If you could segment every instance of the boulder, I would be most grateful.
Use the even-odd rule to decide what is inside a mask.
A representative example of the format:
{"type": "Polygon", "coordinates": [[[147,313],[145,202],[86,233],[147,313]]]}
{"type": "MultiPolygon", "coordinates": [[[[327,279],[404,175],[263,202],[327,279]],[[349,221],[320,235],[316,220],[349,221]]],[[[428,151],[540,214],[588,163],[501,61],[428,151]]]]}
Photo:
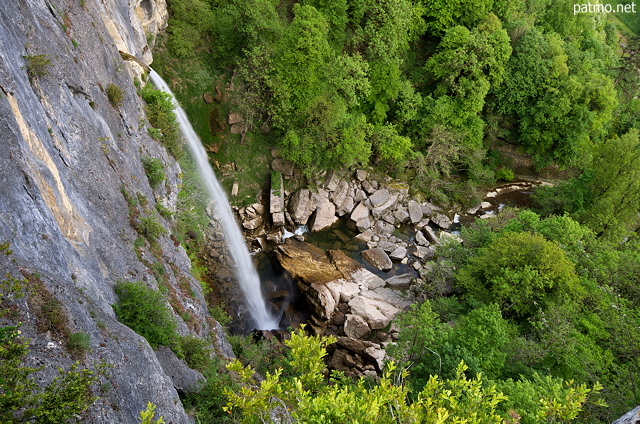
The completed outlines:
{"type": "Polygon", "coordinates": [[[357,170],[355,176],[356,174],[356,179],[361,182],[364,181],[367,177],[367,172],[364,170],[357,170]]]}
{"type": "Polygon", "coordinates": [[[423,213],[422,206],[417,202],[413,200],[410,200],[408,206],[408,211],[410,219],[413,224],[415,224],[421,221],[423,217],[423,213]]]}
{"type": "Polygon", "coordinates": [[[309,222],[311,232],[317,232],[326,229],[335,223],[339,219],[336,215],[335,205],[326,197],[319,194],[313,194],[312,197],[316,205],[315,211],[310,218],[309,222]]]}
{"type": "Polygon", "coordinates": [[[358,189],[355,191],[354,198],[354,202],[359,202],[364,201],[368,198],[367,194],[364,190],[358,189]]]}
{"type": "Polygon", "coordinates": [[[185,394],[197,392],[201,388],[205,381],[205,379],[201,373],[188,367],[186,363],[177,357],[173,351],[166,347],[160,346],[155,352],[157,358],[163,370],[171,379],[176,390],[180,393],[185,394]]]}
{"type": "Polygon", "coordinates": [[[213,103],[213,96],[211,92],[205,92],[203,95],[203,100],[206,104],[210,104],[213,103]]]}
{"type": "Polygon", "coordinates": [[[376,191],[376,187],[373,184],[373,183],[368,180],[364,180],[363,182],[362,180],[362,188],[366,193],[371,194],[375,192],[376,191]]]}
{"type": "Polygon", "coordinates": [[[367,291],[363,291],[360,296],[364,298],[379,301],[390,305],[400,310],[408,307],[413,303],[404,296],[401,291],[400,291],[389,288],[383,287],[379,287],[375,289],[367,291]]]}
{"type": "Polygon", "coordinates": [[[311,307],[312,313],[323,321],[330,321],[336,309],[336,303],[332,294],[328,287],[324,284],[310,284],[312,285],[302,287],[306,287],[305,295],[307,300],[311,307]]]}
{"type": "Polygon", "coordinates": [[[337,209],[336,211],[338,216],[342,216],[350,213],[354,210],[355,204],[355,202],[353,197],[349,192],[344,198],[341,203],[337,204],[337,209]]]}
{"type": "Polygon", "coordinates": [[[332,202],[338,207],[342,203],[349,192],[350,188],[349,183],[344,180],[340,180],[333,192],[331,192],[329,197],[332,202]]]}
{"type": "Polygon", "coordinates": [[[362,290],[371,290],[380,287],[384,287],[385,281],[371,272],[363,268],[358,268],[358,269],[350,273],[349,276],[362,290]]]}
{"type": "Polygon", "coordinates": [[[347,304],[350,306],[352,314],[361,316],[369,325],[370,329],[381,329],[388,325],[395,315],[401,311],[388,303],[379,300],[369,299],[362,296],[356,296],[347,304]]]}
{"type": "Polygon", "coordinates": [[[362,252],[362,257],[373,266],[378,269],[385,271],[387,271],[391,269],[393,265],[391,260],[384,250],[379,248],[374,248],[362,252]]]}
{"type": "Polygon", "coordinates": [[[347,303],[354,297],[358,295],[361,291],[360,287],[357,283],[353,282],[344,282],[341,287],[339,295],[340,295],[339,301],[343,303],[347,303]]]}
{"type": "Polygon", "coordinates": [[[282,174],[278,173],[277,175],[279,180],[279,187],[274,189],[273,186],[270,191],[270,201],[269,212],[273,214],[275,213],[284,212],[284,191],[282,174]]]}
{"type": "Polygon", "coordinates": [[[402,208],[399,208],[394,212],[394,216],[399,224],[401,224],[405,222],[410,216],[410,215],[404,207],[400,207],[402,208]]]}
{"type": "Polygon", "coordinates": [[[378,372],[381,372],[384,368],[384,360],[386,356],[385,350],[379,348],[373,347],[369,347],[364,350],[364,355],[363,353],[364,358],[374,363],[378,372]]]}
{"type": "Polygon", "coordinates": [[[448,229],[452,226],[452,222],[446,215],[439,213],[435,215],[437,216],[431,218],[432,223],[433,222],[441,228],[444,229],[448,229]]]}
{"type": "Polygon", "coordinates": [[[431,228],[427,226],[422,229],[426,237],[429,242],[435,244],[439,244],[439,240],[434,230],[431,228]]]}
{"type": "Polygon", "coordinates": [[[398,275],[388,278],[390,279],[385,280],[385,285],[390,288],[398,290],[401,289],[408,289],[411,284],[413,279],[410,274],[402,274],[398,275]]]}
{"type": "Polygon", "coordinates": [[[327,174],[324,187],[327,191],[332,192],[337,188],[340,181],[340,179],[336,172],[332,170],[330,170],[327,174]]]}
{"type": "Polygon", "coordinates": [[[430,260],[435,254],[434,250],[428,247],[424,246],[418,246],[415,253],[415,256],[420,259],[425,260],[430,260]]]}
{"type": "Polygon", "coordinates": [[[247,220],[242,223],[243,227],[248,230],[254,230],[262,226],[263,222],[262,216],[258,216],[252,219],[248,220],[247,220]]]}
{"type": "Polygon", "coordinates": [[[354,239],[355,239],[362,242],[370,242],[373,235],[373,232],[369,229],[363,229],[365,230],[361,233],[355,236],[354,239]]]}
{"type": "Polygon", "coordinates": [[[236,182],[235,181],[232,185],[231,196],[234,197],[238,195],[239,188],[239,184],[236,182]]]}
{"type": "Polygon", "coordinates": [[[286,222],[284,212],[277,212],[272,214],[272,221],[273,225],[277,227],[280,226],[284,226],[286,222]]]}
{"type": "Polygon", "coordinates": [[[415,239],[417,244],[421,246],[427,246],[429,245],[429,241],[427,240],[422,232],[423,231],[418,230],[416,233],[415,239]]]}
{"type": "Polygon", "coordinates": [[[356,222],[356,227],[358,231],[363,232],[370,229],[371,227],[371,222],[369,218],[365,218],[356,222]]]}
{"type": "Polygon", "coordinates": [[[352,221],[357,223],[359,221],[365,218],[369,218],[369,211],[367,207],[365,206],[363,202],[361,202],[355,208],[351,214],[350,217],[352,221]]]}
{"type": "Polygon", "coordinates": [[[238,123],[231,125],[230,130],[231,134],[242,134],[245,128],[245,127],[244,123],[238,123]]]}
{"type": "Polygon", "coordinates": [[[388,189],[384,188],[374,192],[369,198],[370,203],[372,208],[376,208],[384,204],[388,201],[391,196],[388,189]]]}
{"type": "Polygon", "coordinates": [[[315,209],[316,205],[312,200],[310,191],[306,189],[301,189],[293,194],[289,199],[288,210],[292,219],[296,224],[301,225],[307,224],[308,219],[315,209]]]}
{"type": "Polygon", "coordinates": [[[346,319],[344,323],[344,332],[347,337],[358,339],[362,338],[370,332],[370,328],[365,319],[358,315],[351,314],[347,314],[346,319]]]}
{"type": "Polygon", "coordinates": [[[401,260],[406,257],[407,253],[407,249],[406,248],[402,246],[397,246],[389,255],[390,258],[396,260],[401,260]]]}
{"type": "Polygon", "coordinates": [[[283,175],[288,176],[292,176],[294,173],[294,164],[292,161],[282,158],[276,158],[271,161],[271,169],[279,172],[283,175]]]}

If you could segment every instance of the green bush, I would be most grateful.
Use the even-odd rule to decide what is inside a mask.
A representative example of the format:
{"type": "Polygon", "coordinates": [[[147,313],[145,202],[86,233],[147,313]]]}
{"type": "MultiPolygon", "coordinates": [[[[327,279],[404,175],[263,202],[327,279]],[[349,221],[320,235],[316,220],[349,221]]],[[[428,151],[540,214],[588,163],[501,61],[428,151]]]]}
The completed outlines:
{"type": "Polygon", "coordinates": [[[156,89],[149,83],[144,86],[142,93],[142,97],[147,104],[145,111],[150,122],[153,128],[149,128],[149,135],[160,142],[174,158],[179,159],[182,155],[180,130],[176,120],[176,116],[174,112],[174,105],[170,95],[161,90],[156,89]]]}
{"type": "Polygon", "coordinates": [[[43,54],[44,55],[33,55],[23,56],[26,62],[26,70],[30,80],[37,78],[45,77],[49,72],[49,68],[52,60],[48,56],[43,54]]]}
{"type": "Polygon", "coordinates": [[[211,359],[211,350],[207,347],[209,343],[202,339],[196,337],[192,335],[188,335],[179,338],[182,353],[183,353],[185,362],[189,365],[189,367],[203,372],[207,367],[211,359]]]}
{"type": "Polygon", "coordinates": [[[142,282],[128,282],[120,281],[113,287],[118,298],[118,302],[113,306],[117,319],[145,338],[153,348],[161,345],[166,346],[179,351],[176,322],[169,310],[161,293],[149,288],[142,282]]]}
{"type": "Polygon", "coordinates": [[[122,89],[118,86],[110,82],[106,89],[106,93],[109,100],[114,107],[119,107],[122,103],[124,99],[124,93],[122,89]]]}
{"type": "Polygon", "coordinates": [[[165,177],[164,168],[162,163],[158,158],[144,157],[142,161],[145,171],[151,187],[155,187],[164,181],[165,177]]]}
{"type": "Polygon", "coordinates": [[[511,181],[513,180],[515,176],[513,170],[506,168],[503,167],[498,169],[495,172],[495,176],[496,180],[511,181]]]}
{"type": "Polygon", "coordinates": [[[136,229],[141,235],[145,236],[148,240],[153,241],[157,240],[157,238],[163,235],[167,232],[165,228],[160,224],[154,216],[147,216],[140,219],[136,225],[136,229]]]}

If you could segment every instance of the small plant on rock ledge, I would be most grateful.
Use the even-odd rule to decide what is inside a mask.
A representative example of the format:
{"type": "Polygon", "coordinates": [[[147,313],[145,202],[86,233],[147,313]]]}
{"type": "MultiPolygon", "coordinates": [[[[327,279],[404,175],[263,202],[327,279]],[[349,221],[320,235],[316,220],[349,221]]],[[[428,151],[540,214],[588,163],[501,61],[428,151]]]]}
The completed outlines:
{"type": "Polygon", "coordinates": [[[161,161],[156,158],[146,157],[142,159],[143,165],[151,187],[154,188],[160,184],[165,178],[164,168],[161,161]]]}
{"type": "Polygon", "coordinates": [[[23,56],[26,62],[25,68],[30,81],[34,79],[45,77],[49,73],[49,69],[51,64],[51,60],[47,55],[41,54],[43,55],[33,55],[23,56]]]}
{"type": "Polygon", "coordinates": [[[124,99],[124,93],[122,89],[118,86],[110,82],[106,89],[106,93],[109,100],[114,107],[119,107],[122,103],[124,99]]]}

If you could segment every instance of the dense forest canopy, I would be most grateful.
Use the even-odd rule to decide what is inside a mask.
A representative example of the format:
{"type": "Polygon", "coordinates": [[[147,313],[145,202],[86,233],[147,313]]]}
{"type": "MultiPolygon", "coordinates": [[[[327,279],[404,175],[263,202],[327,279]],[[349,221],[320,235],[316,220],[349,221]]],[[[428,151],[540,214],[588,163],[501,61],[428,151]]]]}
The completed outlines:
{"type": "MultiPolygon", "coordinates": [[[[309,173],[317,169],[369,165],[410,182],[412,189],[439,203],[476,201],[475,188],[513,177],[512,165],[502,153],[504,146],[529,157],[537,170],[558,168],[566,179],[534,193],[534,211],[505,210],[494,219],[478,222],[462,232],[463,243],[439,247],[435,265],[423,273],[425,302],[402,315],[398,345],[389,351],[399,363],[395,380],[387,373],[380,383],[351,383],[337,376],[328,386],[322,377],[323,341],[294,337],[291,351],[262,383],[251,382],[252,370],[233,364],[247,385],[228,390],[229,412],[240,411],[245,422],[255,422],[269,412],[269,399],[279,396],[296,417],[306,422],[332,422],[324,414],[330,408],[336,419],[358,416],[365,422],[399,422],[393,414],[411,419],[444,410],[461,418],[475,406],[484,416],[467,417],[474,422],[606,422],[640,403],[640,288],[640,245],[637,238],[640,197],[640,46],[637,21],[602,13],[576,13],[569,0],[250,0],[168,0],[171,16],[165,45],[169,56],[200,64],[202,75],[233,75],[235,107],[247,118],[247,130],[268,129],[268,143],[309,173]],[[402,397],[389,416],[365,405],[402,397]],[[453,386],[464,399],[439,398],[453,386]],[[454,287],[455,296],[445,296],[442,287],[454,287]],[[477,382],[465,379],[465,375],[483,374],[477,382]],[[602,409],[597,392],[610,408],[602,409]]],[[[196,406],[207,405],[209,420],[226,417],[211,399],[226,380],[214,372],[196,406]]]]}

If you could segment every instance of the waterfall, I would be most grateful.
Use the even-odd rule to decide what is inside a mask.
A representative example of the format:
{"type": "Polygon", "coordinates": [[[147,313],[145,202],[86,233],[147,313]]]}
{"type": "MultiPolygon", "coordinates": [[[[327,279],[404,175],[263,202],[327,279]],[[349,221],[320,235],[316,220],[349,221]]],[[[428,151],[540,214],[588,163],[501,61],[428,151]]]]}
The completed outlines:
{"type": "Polygon", "coordinates": [[[175,113],[181,130],[186,140],[201,177],[215,208],[225,235],[228,250],[235,263],[235,274],[246,301],[246,305],[257,329],[269,330],[278,328],[279,320],[267,311],[266,303],[262,295],[259,277],[253,264],[240,229],[234,218],[227,196],[217,180],[209,162],[207,154],[198,137],[191,125],[184,111],[179,105],[175,97],[166,83],[154,70],[150,69],[149,75],[153,84],[159,89],[164,91],[170,95],[175,106],[175,113]]]}

